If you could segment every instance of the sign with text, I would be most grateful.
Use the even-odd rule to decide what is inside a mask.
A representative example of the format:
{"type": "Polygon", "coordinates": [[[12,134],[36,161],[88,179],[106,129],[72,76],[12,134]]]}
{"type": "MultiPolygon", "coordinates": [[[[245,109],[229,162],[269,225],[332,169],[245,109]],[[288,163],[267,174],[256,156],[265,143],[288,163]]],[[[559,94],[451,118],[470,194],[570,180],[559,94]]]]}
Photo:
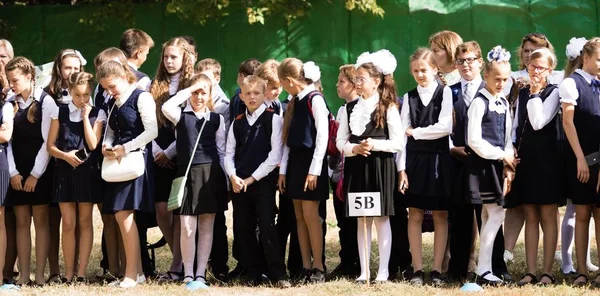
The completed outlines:
{"type": "Polygon", "coordinates": [[[380,192],[358,192],[354,193],[348,192],[348,198],[349,216],[354,217],[372,217],[381,216],[381,201],[380,192]]]}

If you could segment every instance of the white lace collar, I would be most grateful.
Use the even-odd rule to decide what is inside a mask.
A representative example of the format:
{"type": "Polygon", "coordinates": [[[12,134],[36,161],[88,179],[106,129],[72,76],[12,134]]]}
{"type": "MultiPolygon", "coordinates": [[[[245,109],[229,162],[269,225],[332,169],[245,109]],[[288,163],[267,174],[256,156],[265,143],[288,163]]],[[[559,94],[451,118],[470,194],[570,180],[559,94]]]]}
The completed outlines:
{"type": "Polygon", "coordinates": [[[359,136],[363,134],[366,128],[366,126],[371,120],[371,116],[377,105],[380,99],[379,97],[379,93],[375,91],[375,94],[370,97],[366,99],[359,99],[354,107],[350,116],[349,125],[353,135],[359,136]]]}
{"type": "Polygon", "coordinates": [[[507,112],[508,108],[508,105],[503,93],[501,92],[499,93],[495,96],[490,93],[487,89],[484,88],[479,91],[483,95],[487,98],[489,102],[488,109],[499,114],[503,114],[507,112]]]}

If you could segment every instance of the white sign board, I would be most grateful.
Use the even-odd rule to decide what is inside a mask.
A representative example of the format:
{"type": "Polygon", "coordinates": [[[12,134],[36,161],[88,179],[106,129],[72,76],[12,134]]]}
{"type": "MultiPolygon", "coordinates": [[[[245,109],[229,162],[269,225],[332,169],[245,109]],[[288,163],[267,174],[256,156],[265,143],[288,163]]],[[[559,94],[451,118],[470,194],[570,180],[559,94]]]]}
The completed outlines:
{"type": "Polygon", "coordinates": [[[349,216],[354,217],[374,217],[381,216],[381,201],[380,192],[362,192],[354,193],[348,192],[348,198],[349,216]]]}

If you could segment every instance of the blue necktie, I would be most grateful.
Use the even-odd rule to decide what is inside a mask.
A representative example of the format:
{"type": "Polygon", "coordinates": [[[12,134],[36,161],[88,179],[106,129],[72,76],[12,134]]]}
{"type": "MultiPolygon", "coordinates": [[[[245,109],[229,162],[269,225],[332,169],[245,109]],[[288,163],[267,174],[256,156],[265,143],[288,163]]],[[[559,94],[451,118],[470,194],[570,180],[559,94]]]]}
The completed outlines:
{"type": "Polygon", "coordinates": [[[596,79],[592,79],[591,85],[592,87],[592,91],[597,94],[600,94],[600,80],[596,79]]]}

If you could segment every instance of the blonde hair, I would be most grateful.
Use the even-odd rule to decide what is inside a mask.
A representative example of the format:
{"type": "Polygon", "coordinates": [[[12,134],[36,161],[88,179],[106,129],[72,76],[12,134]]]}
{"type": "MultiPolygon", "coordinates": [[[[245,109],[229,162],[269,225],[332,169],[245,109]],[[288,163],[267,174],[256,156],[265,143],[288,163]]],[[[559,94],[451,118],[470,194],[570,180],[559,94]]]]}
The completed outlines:
{"type": "Polygon", "coordinates": [[[107,61],[112,60],[117,60],[121,63],[123,64],[127,64],[127,59],[123,51],[118,48],[114,47],[111,47],[104,50],[97,55],[94,59],[94,66],[97,68],[102,64],[107,61]]]}
{"type": "Polygon", "coordinates": [[[278,68],[280,64],[279,62],[273,59],[269,59],[259,66],[255,71],[253,75],[255,75],[263,79],[267,84],[271,84],[277,86],[275,87],[280,87],[280,82],[278,74],[278,68]]]}
{"type": "Polygon", "coordinates": [[[199,82],[205,82],[208,87],[209,92],[208,97],[209,95],[209,99],[206,103],[206,107],[211,111],[215,110],[214,109],[214,104],[212,98],[212,82],[210,78],[206,75],[201,73],[197,74],[196,74],[190,78],[187,82],[184,87],[189,87],[199,82]]]}
{"type": "MultiPolygon", "coordinates": [[[[291,78],[297,81],[302,82],[306,84],[310,84],[315,83],[310,79],[306,78],[304,72],[303,68],[304,64],[301,60],[292,57],[284,59],[280,64],[278,68],[278,76],[280,80],[291,78]]],[[[295,102],[296,100],[292,99],[288,104],[286,111],[284,115],[284,122],[282,131],[282,135],[283,143],[287,143],[289,129],[294,112],[295,102]]]]}
{"type": "Polygon", "coordinates": [[[212,71],[213,74],[215,78],[221,76],[221,72],[222,70],[221,65],[217,60],[210,58],[206,58],[201,60],[196,64],[195,68],[195,72],[198,73],[206,71],[212,71]]]}
{"type": "Polygon", "coordinates": [[[583,66],[583,55],[591,56],[596,49],[600,48],[600,37],[593,37],[587,41],[582,50],[580,55],[576,59],[568,61],[564,71],[564,76],[565,78],[570,76],[574,73],[576,69],[581,69],[583,66]]]}
{"type": "Polygon", "coordinates": [[[458,33],[451,31],[446,30],[435,33],[429,37],[429,41],[430,47],[434,45],[444,50],[446,53],[448,62],[454,66],[455,60],[454,54],[459,44],[464,42],[458,33]]]}
{"type": "Polygon", "coordinates": [[[77,86],[82,85],[86,85],[90,90],[92,89],[93,75],[89,73],[81,71],[81,72],[72,73],[69,77],[68,82],[68,87],[70,90],[77,86]]]}
{"type": "Polygon", "coordinates": [[[4,39],[0,39],[0,47],[4,47],[6,50],[9,58],[12,59],[14,58],[14,50],[12,45],[8,40],[4,39]]]}
{"type": "Polygon", "coordinates": [[[254,75],[249,75],[244,78],[241,87],[243,89],[247,87],[257,87],[262,90],[263,93],[266,92],[267,84],[265,80],[258,76],[254,75]]]}
{"type": "MultiPolygon", "coordinates": [[[[24,57],[20,56],[16,57],[7,63],[5,67],[5,72],[7,73],[18,69],[25,75],[31,75],[31,81],[32,85],[31,90],[31,95],[34,95],[35,85],[35,67],[32,61],[24,57]]],[[[38,101],[34,99],[29,109],[27,114],[27,118],[30,123],[35,123],[36,119],[35,115],[37,111],[38,106],[38,101]]],[[[29,98],[24,98],[22,99],[26,100],[29,98]]]]}
{"type": "Polygon", "coordinates": [[[182,65],[181,74],[179,78],[179,84],[176,91],[182,90],[188,81],[194,74],[194,59],[195,59],[192,47],[190,45],[184,38],[178,37],[171,39],[162,45],[161,58],[157,71],[156,76],[151,85],[150,92],[155,100],[157,108],[156,107],[157,120],[159,127],[166,126],[169,122],[161,111],[161,106],[170,98],[169,87],[171,80],[171,76],[166,69],[164,62],[164,53],[166,48],[171,46],[179,48],[182,53],[182,65]]]}
{"type": "Polygon", "coordinates": [[[114,78],[123,78],[130,84],[136,83],[136,79],[133,75],[129,68],[127,64],[123,64],[118,61],[110,60],[103,63],[97,68],[97,72],[96,74],[99,81],[103,79],[114,78]]]}
{"type": "Polygon", "coordinates": [[[84,71],[83,65],[82,65],[80,60],[74,49],[64,49],[59,51],[55,58],[53,68],[52,67],[51,79],[48,86],[48,94],[58,99],[58,98],[62,97],[61,90],[63,82],[63,78],[61,74],[61,70],[64,59],[69,58],[76,58],[80,63],[80,71],[84,71]]]}
{"type": "Polygon", "coordinates": [[[552,51],[546,48],[541,48],[534,51],[533,52],[530,57],[530,61],[533,60],[541,58],[546,58],[549,64],[551,69],[555,69],[557,63],[556,61],[556,57],[552,51]]]}
{"type": "Polygon", "coordinates": [[[410,56],[409,61],[412,65],[412,62],[422,60],[426,61],[432,68],[437,69],[438,67],[435,62],[433,55],[433,52],[428,48],[424,47],[420,47],[410,56]]]}
{"type": "Polygon", "coordinates": [[[354,65],[350,64],[346,64],[339,67],[340,74],[341,74],[354,86],[352,87],[356,87],[354,80],[356,76],[356,68],[354,65]]]}
{"type": "Polygon", "coordinates": [[[532,43],[535,47],[542,48],[546,48],[553,52],[555,51],[553,46],[544,34],[538,33],[530,33],[523,37],[521,44],[517,50],[517,57],[519,64],[518,68],[521,70],[527,68],[522,59],[522,54],[523,48],[527,42],[532,43]]]}

